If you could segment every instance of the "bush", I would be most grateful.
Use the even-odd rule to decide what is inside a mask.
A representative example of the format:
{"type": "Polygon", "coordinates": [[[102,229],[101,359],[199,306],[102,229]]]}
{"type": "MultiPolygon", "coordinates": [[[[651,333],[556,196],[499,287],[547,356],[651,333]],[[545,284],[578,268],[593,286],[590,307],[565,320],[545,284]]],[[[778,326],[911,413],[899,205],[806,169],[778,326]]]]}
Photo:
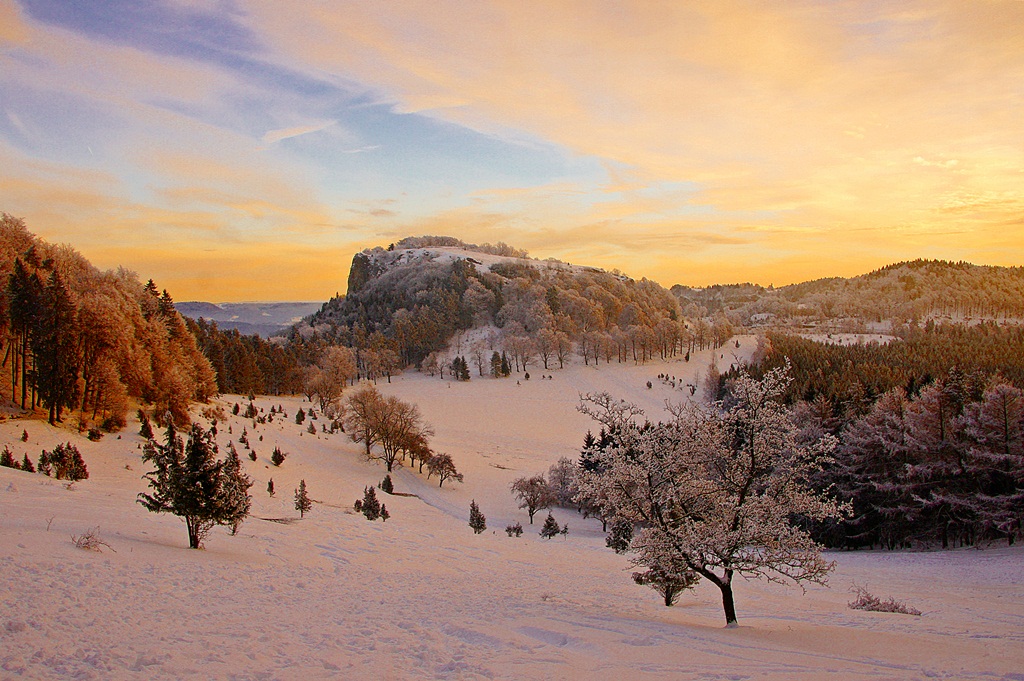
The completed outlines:
{"type": "Polygon", "coordinates": [[[908,605],[901,601],[897,601],[891,596],[884,602],[863,588],[855,585],[852,590],[856,596],[855,600],[848,603],[848,608],[876,612],[882,612],[904,614],[919,616],[923,615],[921,611],[908,605]]]}
{"type": "Polygon", "coordinates": [[[506,533],[509,537],[519,537],[523,535],[523,529],[521,523],[517,522],[513,524],[507,525],[505,529],[506,533]]]}
{"type": "Polygon", "coordinates": [[[108,543],[102,540],[98,535],[98,528],[86,532],[79,536],[73,535],[71,537],[72,542],[76,548],[101,552],[103,547],[113,550],[108,543]]]}
{"type": "Polygon", "coordinates": [[[97,428],[93,427],[88,430],[87,438],[91,441],[95,442],[100,440],[103,436],[102,432],[97,428]]]}

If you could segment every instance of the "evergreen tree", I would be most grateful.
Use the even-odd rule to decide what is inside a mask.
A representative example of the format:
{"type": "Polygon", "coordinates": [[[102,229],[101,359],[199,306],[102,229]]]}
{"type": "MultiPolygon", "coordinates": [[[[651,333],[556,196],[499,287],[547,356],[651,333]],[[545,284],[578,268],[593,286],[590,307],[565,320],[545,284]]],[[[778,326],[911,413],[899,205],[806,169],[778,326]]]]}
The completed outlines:
{"type": "Polygon", "coordinates": [[[312,503],[307,494],[306,482],[302,479],[298,488],[295,492],[295,509],[300,512],[300,518],[304,517],[304,513],[309,511],[312,507],[312,503]]]}
{"type": "Polygon", "coordinates": [[[376,496],[375,489],[372,485],[364,488],[364,495],[361,506],[361,511],[367,520],[373,521],[380,517],[381,506],[376,496]]]}
{"type": "Polygon", "coordinates": [[[504,350],[501,355],[501,372],[502,376],[507,377],[511,375],[511,366],[509,362],[508,358],[504,350]]]}
{"type": "Polygon", "coordinates": [[[21,465],[21,470],[31,473],[35,473],[35,468],[32,462],[27,453],[26,453],[23,458],[21,465]]]}
{"type": "Polygon", "coordinates": [[[545,539],[549,539],[560,533],[561,527],[550,512],[547,517],[539,534],[545,539]]]}
{"type": "Polygon", "coordinates": [[[490,361],[490,373],[492,377],[497,378],[501,377],[503,375],[502,370],[502,364],[501,355],[496,351],[494,351],[491,356],[490,361]]]}
{"type": "Polygon", "coordinates": [[[306,416],[306,412],[301,408],[296,414],[295,419],[295,424],[302,424],[305,420],[306,416]]]}
{"type": "Polygon", "coordinates": [[[393,494],[394,489],[393,482],[389,474],[388,473],[382,481],[380,485],[380,489],[384,492],[389,495],[393,494]]]}
{"type": "Polygon", "coordinates": [[[139,435],[149,440],[154,438],[154,432],[149,417],[141,408],[137,412],[140,423],[140,428],[139,435]]]}
{"type": "Polygon", "coordinates": [[[389,512],[387,509],[385,504],[381,504],[380,513],[381,522],[385,522],[391,517],[389,512]]]}
{"type": "Polygon", "coordinates": [[[237,534],[238,528],[250,512],[252,499],[248,491],[253,486],[253,481],[243,472],[237,450],[230,446],[224,465],[223,493],[225,497],[226,514],[225,523],[230,526],[232,535],[237,534]]]}
{"type": "Polygon", "coordinates": [[[275,497],[275,488],[273,478],[270,478],[268,483],[267,490],[270,497],[275,497]]]}
{"type": "Polygon", "coordinates": [[[52,467],[55,478],[73,481],[88,479],[89,475],[87,468],[79,451],[73,444],[58,444],[51,452],[42,452],[40,465],[42,469],[43,455],[47,462],[47,467],[52,467]]]}
{"type": "Polygon", "coordinates": [[[606,546],[612,549],[618,554],[622,554],[629,551],[633,536],[634,529],[632,522],[620,519],[614,522],[606,538],[606,546]]]}
{"type": "Polygon", "coordinates": [[[152,494],[139,493],[138,501],[150,511],[160,513],[169,512],[182,518],[186,523],[189,539],[189,547],[195,549],[201,548],[206,536],[215,524],[232,525],[244,517],[237,497],[229,492],[235,483],[228,480],[225,463],[216,459],[216,447],[211,435],[197,424],[193,425],[185,442],[176,433],[173,424],[168,424],[164,445],[149,441],[144,450],[144,461],[154,464],[155,469],[144,476],[153,490],[152,494]]]}
{"type": "Polygon", "coordinates": [[[473,529],[475,534],[479,534],[486,530],[486,518],[479,508],[474,499],[471,502],[469,516],[469,526],[473,529]]]}
{"type": "Polygon", "coordinates": [[[6,445],[1,453],[0,451],[0,466],[17,469],[19,466],[15,460],[12,453],[6,445]]]}
{"type": "Polygon", "coordinates": [[[506,533],[509,537],[520,537],[523,533],[523,529],[520,522],[515,522],[517,523],[507,525],[505,529],[506,533]]]}
{"type": "Polygon", "coordinates": [[[33,374],[41,405],[49,411],[48,421],[52,426],[61,421],[62,409],[76,406],[79,374],[76,325],[77,321],[76,309],[70,293],[57,272],[53,270],[44,289],[40,307],[35,319],[33,350],[34,368],[33,374]]]}
{"type": "Polygon", "coordinates": [[[279,467],[285,460],[287,456],[279,447],[275,447],[272,454],[271,459],[272,464],[279,467]]]}

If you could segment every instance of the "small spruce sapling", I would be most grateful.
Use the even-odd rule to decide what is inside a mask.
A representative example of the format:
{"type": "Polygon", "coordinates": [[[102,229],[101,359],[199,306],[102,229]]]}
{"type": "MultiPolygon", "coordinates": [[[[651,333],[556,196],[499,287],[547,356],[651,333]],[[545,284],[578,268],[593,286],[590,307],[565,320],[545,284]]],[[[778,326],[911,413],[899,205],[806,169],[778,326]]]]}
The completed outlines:
{"type": "Polygon", "coordinates": [[[301,424],[305,421],[306,413],[301,407],[300,410],[296,413],[295,420],[295,424],[301,424]]]}
{"type": "Polygon", "coordinates": [[[271,461],[274,465],[279,467],[285,460],[287,455],[278,447],[275,447],[271,457],[271,461]]]}
{"type": "Polygon", "coordinates": [[[473,530],[475,534],[479,534],[486,530],[486,516],[480,511],[475,499],[471,501],[469,515],[469,525],[473,530]]]}
{"type": "Polygon", "coordinates": [[[507,525],[505,529],[506,533],[509,537],[519,537],[523,535],[523,529],[521,523],[517,522],[513,524],[507,525]]]}
{"type": "Polygon", "coordinates": [[[21,469],[26,472],[33,473],[35,472],[35,468],[32,462],[27,453],[26,453],[23,458],[21,465],[21,469]]]}
{"type": "Polygon", "coordinates": [[[154,438],[154,433],[151,422],[147,414],[140,408],[137,413],[140,423],[140,428],[139,435],[149,440],[154,438]]]}
{"type": "Polygon", "coordinates": [[[373,521],[380,517],[380,503],[376,496],[375,489],[372,485],[364,488],[364,495],[361,506],[361,511],[367,520],[373,521]]]}
{"type": "Polygon", "coordinates": [[[382,481],[379,486],[381,490],[385,493],[390,495],[394,493],[393,481],[388,473],[382,481]]]}
{"type": "Polygon", "coordinates": [[[304,513],[312,509],[312,502],[308,497],[306,485],[304,479],[302,479],[298,488],[295,492],[295,509],[300,512],[300,518],[304,518],[304,513]]]}
{"type": "Polygon", "coordinates": [[[545,539],[550,539],[561,532],[561,527],[551,513],[549,512],[547,517],[539,534],[545,539]]]}
{"type": "Polygon", "coordinates": [[[29,436],[27,432],[27,430],[23,430],[23,432],[21,438],[22,442],[28,442],[29,438],[29,436]]]}
{"type": "Polygon", "coordinates": [[[316,434],[316,429],[315,424],[311,421],[308,426],[307,428],[307,432],[311,434],[316,434]]]}
{"type": "Polygon", "coordinates": [[[14,459],[13,455],[9,448],[6,445],[1,453],[0,451],[0,466],[11,468],[20,468],[14,459]]]}
{"type": "Polygon", "coordinates": [[[390,518],[390,514],[386,508],[386,504],[381,504],[380,515],[382,522],[386,522],[390,518]]]}
{"type": "Polygon", "coordinates": [[[275,491],[274,482],[272,478],[270,478],[267,488],[268,493],[270,497],[275,497],[275,491]]]}

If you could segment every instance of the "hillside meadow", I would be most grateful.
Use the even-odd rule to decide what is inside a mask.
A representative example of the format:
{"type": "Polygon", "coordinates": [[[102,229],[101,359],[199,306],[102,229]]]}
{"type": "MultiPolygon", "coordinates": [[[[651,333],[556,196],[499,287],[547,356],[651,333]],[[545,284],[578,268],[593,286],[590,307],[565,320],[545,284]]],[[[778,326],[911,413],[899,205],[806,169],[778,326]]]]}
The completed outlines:
{"type": "MultiPolygon", "coordinates": [[[[538,536],[543,510],[531,527],[507,489],[515,477],[543,472],[561,456],[576,457],[590,420],[575,410],[582,393],[605,391],[638,404],[655,420],[666,401],[686,398],[682,385],[707,369],[709,350],[687,362],[584,366],[503,379],[477,378],[460,384],[410,371],[377,383],[380,391],[416,403],[434,430],[433,447],[452,455],[466,481],[438,483],[406,467],[393,474],[397,496],[380,494],[392,517],[385,523],[368,521],[351,509],[354,500],[386,474],[382,464],[362,460],[361,447],[342,434],[311,434],[292,417],[310,404],[298,397],[256,399],[264,415],[279,406],[287,415],[263,426],[233,415],[217,425],[221,451],[233,440],[253,481],[253,513],[235,536],[216,527],[202,551],[188,550],[184,524],[173,516],[149,514],[134,498],[146,489],[138,421],[96,443],[39,420],[10,418],[0,424],[0,444],[8,445],[18,460],[70,440],[82,451],[91,477],[75,484],[0,467],[0,677],[16,679],[619,679],[629,677],[660,679],[1022,679],[1024,667],[1024,550],[1003,546],[951,551],[829,553],[837,565],[828,587],[795,588],[742,580],[736,588],[740,628],[725,630],[717,588],[702,584],[667,609],[655,592],[632,584],[630,559],[606,549],[600,522],[561,508],[553,512],[559,523],[569,523],[568,536],[545,540],[538,536]],[[892,596],[922,611],[921,617],[848,609],[857,585],[883,598],[892,596]],[[293,491],[304,478],[315,504],[302,521],[293,507],[293,491]],[[467,525],[469,503],[477,500],[489,528],[477,536],[467,525]],[[92,531],[105,543],[98,552],[76,548],[71,539],[92,531]],[[526,530],[521,538],[508,538],[503,527],[518,520],[526,530]],[[258,460],[252,463],[238,440],[244,428],[258,460]],[[275,445],[289,454],[280,468],[269,461],[275,445]],[[680,378],[675,389],[657,378],[660,373],[680,378]],[[272,477],[277,495],[266,493],[272,477]]],[[[743,336],[717,359],[721,369],[750,355],[755,339],[743,336]]],[[[228,413],[243,397],[224,396],[215,401],[228,413]]]]}

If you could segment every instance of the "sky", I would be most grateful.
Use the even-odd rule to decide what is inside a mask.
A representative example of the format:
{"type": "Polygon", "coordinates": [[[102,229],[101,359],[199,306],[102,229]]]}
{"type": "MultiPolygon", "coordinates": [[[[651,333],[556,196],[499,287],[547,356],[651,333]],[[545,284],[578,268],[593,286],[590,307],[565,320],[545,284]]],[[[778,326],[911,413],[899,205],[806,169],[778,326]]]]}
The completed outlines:
{"type": "Polygon", "coordinates": [[[344,289],[352,254],[411,235],[444,234],[475,243],[504,241],[535,256],[614,269],[666,285],[750,282],[776,286],[828,276],[854,276],[902,259],[937,258],[995,265],[1024,265],[1024,4],[1021,0],[765,2],[444,1],[198,0],[0,0],[0,210],[24,219],[29,229],[50,242],[69,243],[102,269],[125,266],[184,301],[324,300],[344,289]]]}

